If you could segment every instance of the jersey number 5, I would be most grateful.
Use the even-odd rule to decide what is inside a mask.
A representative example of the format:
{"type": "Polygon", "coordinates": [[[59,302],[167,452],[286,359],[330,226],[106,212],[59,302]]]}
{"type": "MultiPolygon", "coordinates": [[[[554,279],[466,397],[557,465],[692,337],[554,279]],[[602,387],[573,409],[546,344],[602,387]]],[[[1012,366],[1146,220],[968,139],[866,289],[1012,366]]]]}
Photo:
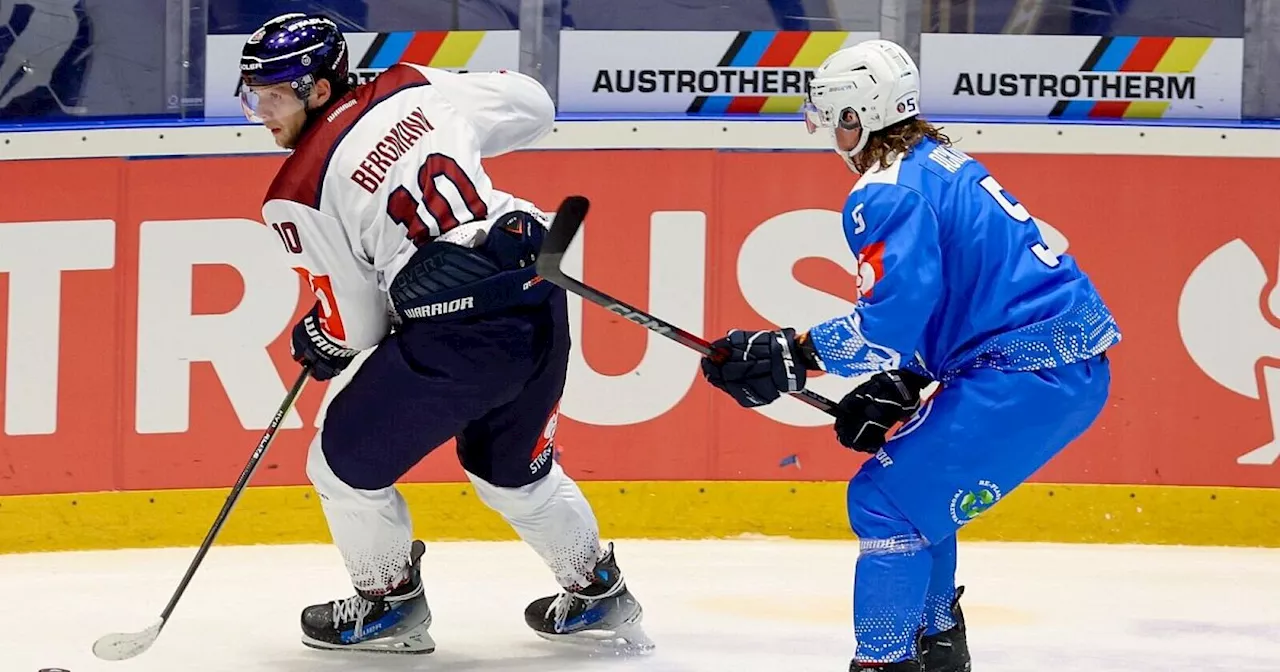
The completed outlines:
{"type": "Polygon", "coordinates": [[[471,179],[453,158],[443,154],[435,153],[429,155],[419,170],[418,179],[423,198],[422,204],[433,221],[427,223],[419,213],[419,203],[406,187],[401,186],[394,190],[389,197],[386,210],[391,219],[406,228],[408,237],[420,246],[463,223],[455,215],[453,207],[436,186],[436,180],[442,177],[451,182],[458,192],[471,216],[471,221],[483,220],[488,217],[487,208],[471,179]]]}
{"type": "MultiPolygon", "coordinates": [[[[1015,204],[1006,196],[1002,187],[993,176],[988,176],[979,183],[1012,218],[1019,222],[1035,224],[1033,219],[1028,210],[1021,203],[1015,204]]],[[[1049,267],[1057,267],[1061,260],[1042,242],[1037,242],[1029,247],[1037,258],[1049,267]]]]}

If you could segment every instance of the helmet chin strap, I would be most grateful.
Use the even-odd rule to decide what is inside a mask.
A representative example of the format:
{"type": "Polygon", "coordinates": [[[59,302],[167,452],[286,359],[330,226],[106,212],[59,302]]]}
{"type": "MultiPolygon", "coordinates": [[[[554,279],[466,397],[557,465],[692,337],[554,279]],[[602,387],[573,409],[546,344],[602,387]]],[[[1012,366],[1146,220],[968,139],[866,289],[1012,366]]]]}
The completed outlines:
{"type": "Polygon", "coordinates": [[[846,164],[849,169],[853,172],[861,174],[854,160],[857,154],[853,152],[846,152],[837,148],[837,153],[846,164]]]}
{"type": "Polygon", "coordinates": [[[837,131],[835,127],[830,129],[832,144],[836,152],[844,161],[851,171],[858,172],[854,159],[867,145],[870,134],[865,127],[861,126],[856,112],[851,108],[846,108],[837,115],[837,125],[844,130],[860,130],[858,142],[852,150],[846,151],[840,148],[836,135],[837,131]]]}

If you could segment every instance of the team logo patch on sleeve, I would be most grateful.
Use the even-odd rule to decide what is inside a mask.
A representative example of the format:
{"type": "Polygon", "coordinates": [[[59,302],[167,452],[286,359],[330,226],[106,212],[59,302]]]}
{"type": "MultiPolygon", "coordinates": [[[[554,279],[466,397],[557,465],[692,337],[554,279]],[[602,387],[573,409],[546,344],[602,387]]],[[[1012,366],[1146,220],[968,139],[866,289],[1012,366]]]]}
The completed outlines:
{"type": "Polygon", "coordinates": [[[857,288],[859,299],[872,296],[875,283],[884,275],[884,264],[883,259],[885,246],[883,242],[869,244],[857,253],[858,263],[857,288]]]}

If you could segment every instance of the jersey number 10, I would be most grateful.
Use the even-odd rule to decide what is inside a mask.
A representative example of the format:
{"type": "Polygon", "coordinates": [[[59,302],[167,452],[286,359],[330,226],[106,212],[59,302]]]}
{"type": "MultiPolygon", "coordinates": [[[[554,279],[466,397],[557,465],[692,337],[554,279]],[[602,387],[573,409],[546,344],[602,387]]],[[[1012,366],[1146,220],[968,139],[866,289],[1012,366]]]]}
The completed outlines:
{"type": "Polygon", "coordinates": [[[437,178],[444,177],[452,183],[459,193],[472,217],[471,221],[485,220],[488,216],[487,207],[471,179],[453,158],[443,154],[433,153],[428,156],[418,172],[419,186],[423,195],[423,204],[434,222],[425,222],[419,213],[419,203],[404,185],[397,188],[389,196],[386,210],[391,219],[406,228],[406,235],[418,246],[422,246],[438,236],[463,223],[455,215],[453,207],[436,186],[437,178]]]}
{"type": "MultiPolygon", "coordinates": [[[[981,186],[993,197],[1006,213],[1018,222],[1035,224],[1034,219],[1024,205],[1014,203],[1006,196],[1002,187],[993,176],[989,175],[980,182],[981,186]]],[[[1052,268],[1058,266],[1060,262],[1059,258],[1042,242],[1037,242],[1029,247],[1035,256],[1046,265],[1052,268]]]]}

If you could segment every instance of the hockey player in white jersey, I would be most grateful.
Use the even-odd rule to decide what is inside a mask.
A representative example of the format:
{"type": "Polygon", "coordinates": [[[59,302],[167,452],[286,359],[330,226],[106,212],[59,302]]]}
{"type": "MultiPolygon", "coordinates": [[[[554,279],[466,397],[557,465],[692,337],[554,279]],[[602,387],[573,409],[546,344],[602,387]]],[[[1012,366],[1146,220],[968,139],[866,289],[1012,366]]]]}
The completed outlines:
{"type": "Polygon", "coordinates": [[[263,209],[264,220],[280,237],[292,266],[316,293],[316,305],[292,330],[292,353],[322,381],[337,375],[363,350],[374,349],[333,400],[310,448],[307,469],[357,595],[305,608],[301,617],[304,643],[315,648],[427,653],[434,650],[419,563],[426,546],[413,538],[407,504],[393,484],[434,448],[456,437],[458,456],[480,499],[500,514],[550,567],[564,592],[534,601],[524,612],[528,625],[543,638],[607,643],[645,651],[652,646],[638,625],[643,614],[616,566],[612,545],[602,550],[596,518],[579,488],[554,459],[554,436],[570,347],[564,291],[534,275],[534,263],[547,220],[533,205],[495,189],[480,160],[531,145],[552,128],[555,107],[541,84],[516,72],[458,74],[411,64],[395,64],[371,82],[357,87],[349,74],[346,42],[334,23],[324,17],[289,14],[270,20],[248,39],[241,56],[241,100],[248,118],[265,124],[279,146],[293,150],[269,189],[263,209]]]}

